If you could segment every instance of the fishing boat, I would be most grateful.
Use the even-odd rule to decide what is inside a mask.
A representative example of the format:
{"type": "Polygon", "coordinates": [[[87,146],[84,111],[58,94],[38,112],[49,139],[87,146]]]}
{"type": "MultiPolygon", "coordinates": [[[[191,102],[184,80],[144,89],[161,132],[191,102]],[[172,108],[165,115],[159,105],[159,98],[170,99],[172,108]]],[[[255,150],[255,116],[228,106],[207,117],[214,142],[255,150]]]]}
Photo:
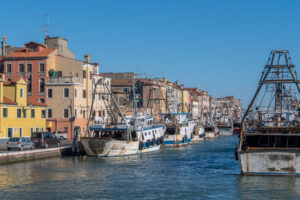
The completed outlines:
{"type": "Polygon", "coordinates": [[[204,126],[199,124],[199,121],[198,124],[195,126],[194,131],[192,135],[191,143],[197,143],[204,140],[205,132],[204,126]]]}
{"type": "Polygon", "coordinates": [[[205,132],[205,139],[215,139],[215,138],[219,137],[218,131],[218,127],[214,125],[206,125],[204,126],[205,132]]]}
{"type": "MultiPolygon", "coordinates": [[[[104,157],[119,156],[123,156],[136,154],[157,151],[159,150],[164,139],[165,127],[164,125],[153,124],[153,116],[142,114],[137,112],[136,98],[135,89],[135,83],[133,83],[133,115],[125,117],[121,111],[109,88],[105,85],[106,89],[113,101],[121,117],[120,123],[113,124],[102,126],[104,125],[93,125],[89,126],[89,135],[86,137],[81,137],[81,143],[85,151],[88,156],[104,157]]],[[[92,113],[94,100],[92,99],[91,113],[92,113]]],[[[94,92],[93,99],[95,98],[96,91],[94,92]]],[[[90,123],[91,115],[90,115],[88,124],[90,123]]],[[[96,89],[98,84],[95,84],[95,91],[96,89]]]]}
{"type": "Polygon", "coordinates": [[[104,127],[95,125],[90,127],[90,131],[94,134],[90,137],[82,137],[81,142],[84,149],[88,156],[106,157],[115,156],[119,156],[130,155],[147,152],[158,151],[160,148],[164,138],[165,127],[162,125],[156,125],[152,124],[153,120],[153,116],[142,116],[130,119],[128,124],[128,118],[126,123],[117,124],[111,125],[104,127]]]}
{"type": "Polygon", "coordinates": [[[299,81],[296,72],[295,67],[292,63],[289,54],[288,50],[275,50],[271,52],[267,65],[265,66],[256,91],[247,109],[242,118],[241,125],[240,139],[236,151],[236,157],[240,164],[241,171],[241,175],[300,175],[300,139],[299,114],[298,110],[299,102],[296,95],[300,93],[299,81]]]}
{"type": "Polygon", "coordinates": [[[194,121],[188,119],[189,115],[189,113],[161,113],[163,120],[166,125],[166,132],[164,136],[164,147],[178,147],[187,145],[191,142],[192,136],[192,134],[196,125],[194,121]]]}

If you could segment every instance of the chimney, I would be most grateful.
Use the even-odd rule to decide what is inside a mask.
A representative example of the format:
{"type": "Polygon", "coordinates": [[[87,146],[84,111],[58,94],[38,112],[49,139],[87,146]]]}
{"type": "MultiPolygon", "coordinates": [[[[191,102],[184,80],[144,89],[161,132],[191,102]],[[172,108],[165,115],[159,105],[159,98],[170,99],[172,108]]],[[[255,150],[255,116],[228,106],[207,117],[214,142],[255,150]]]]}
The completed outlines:
{"type": "Polygon", "coordinates": [[[84,57],[84,63],[90,63],[90,55],[89,54],[85,54],[84,57]]]}
{"type": "Polygon", "coordinates": [[[6,56],[6,44],[7,46],[6,40],[6,36],[3,37],[2,46],[2,56],[6,56]]]}

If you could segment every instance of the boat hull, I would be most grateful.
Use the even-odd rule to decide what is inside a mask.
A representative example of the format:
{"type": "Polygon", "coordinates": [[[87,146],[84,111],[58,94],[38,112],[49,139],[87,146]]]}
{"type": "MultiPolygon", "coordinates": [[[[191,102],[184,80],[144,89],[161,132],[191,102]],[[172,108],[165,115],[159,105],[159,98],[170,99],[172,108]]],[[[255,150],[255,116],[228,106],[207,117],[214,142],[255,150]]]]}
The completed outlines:
{"type": "Polygon", "coordinates": [[[219,133],[219,135],[224,136],[232,136],[233,134],[233,129],[230,127],[218,127],[219,133]]]}
{"type": "Polygon", "coordinates": [[[268,175],[273,176],[271,175],[280,176],[284,175],[291,176],[300,176],[300,151],[296,152],[294,151],[272,150],[274,151],[251,151],[243,152],[239,153],[239,159],[241,170],[241,175],[268,175]]]}
{"type": "Polygon", "coordinates": [[[176,147],[185,146],[189,144],[191,142],[191,138],[183,139],[185,137],[182,135],[169,135],[164,137],[164,145],[162,146],[167,147],[176,147]]]}
{"type": "Polygon", "coordinates": [[[147,144],[145,142],[143,149],[139,151],[139,146],[140,142],[138,141],[129,141],[131,142],[114,140],[102,138],[81,138],[81,142],[84,149],[88,156],[101,157],[123,156],[156,151],[160,150],[160,145],[156,144],[152,146],[152,145],[147,148],[147,144]]]}
{"type": "Polygon", "coordinates": [[[192,144],[200,142],[204,140],[204,134],[200,135],[193,135],[193,138],[191,139],[191,143],[194,143],[192,144]]]}
{"type": "Polygon", "coordinates": [[[219,136],[217,132],[213,131],[206,131],[205,134],[205,139],[213,139],[218,137],[219,136]]]}

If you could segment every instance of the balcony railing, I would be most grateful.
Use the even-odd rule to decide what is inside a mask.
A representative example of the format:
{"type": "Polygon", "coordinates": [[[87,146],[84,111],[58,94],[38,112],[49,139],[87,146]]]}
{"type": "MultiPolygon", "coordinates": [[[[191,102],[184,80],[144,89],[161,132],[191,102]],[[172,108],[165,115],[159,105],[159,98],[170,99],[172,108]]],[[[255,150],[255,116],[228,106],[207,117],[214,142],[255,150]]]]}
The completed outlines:
{"type": "Polygon", "coordinates": [[[26,74],[23,72],[18,72],[18,76],[24,76],[26,74]]]}
{"type": "Polygon", "coordinates": [[[46,72],[38,72],[38,75],[41,76],[45,76],[46,74],[46,72]]]}
{"type": "Polygon", "coordinates": [[[83,79],[80,77],[73,77],[69,76],[71,77],[63,76],[65,77],[48,77],[47,80],[47,84],[58,84],[58,83],[62,84],[67,83],[65,84],[70,83],[74,83],[83,84],[83,79]]]}

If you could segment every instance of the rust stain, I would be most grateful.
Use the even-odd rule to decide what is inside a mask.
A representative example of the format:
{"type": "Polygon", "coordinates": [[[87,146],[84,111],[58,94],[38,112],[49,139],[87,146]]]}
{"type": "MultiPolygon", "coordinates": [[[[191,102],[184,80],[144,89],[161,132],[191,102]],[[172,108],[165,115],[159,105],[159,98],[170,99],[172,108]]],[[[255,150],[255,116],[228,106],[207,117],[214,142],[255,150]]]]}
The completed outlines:
{"type": "Polygon", "coordinates": [[[246,168],[248,174],[249,172],[249,162],[248,153],[246,153],[246,168]]]}

